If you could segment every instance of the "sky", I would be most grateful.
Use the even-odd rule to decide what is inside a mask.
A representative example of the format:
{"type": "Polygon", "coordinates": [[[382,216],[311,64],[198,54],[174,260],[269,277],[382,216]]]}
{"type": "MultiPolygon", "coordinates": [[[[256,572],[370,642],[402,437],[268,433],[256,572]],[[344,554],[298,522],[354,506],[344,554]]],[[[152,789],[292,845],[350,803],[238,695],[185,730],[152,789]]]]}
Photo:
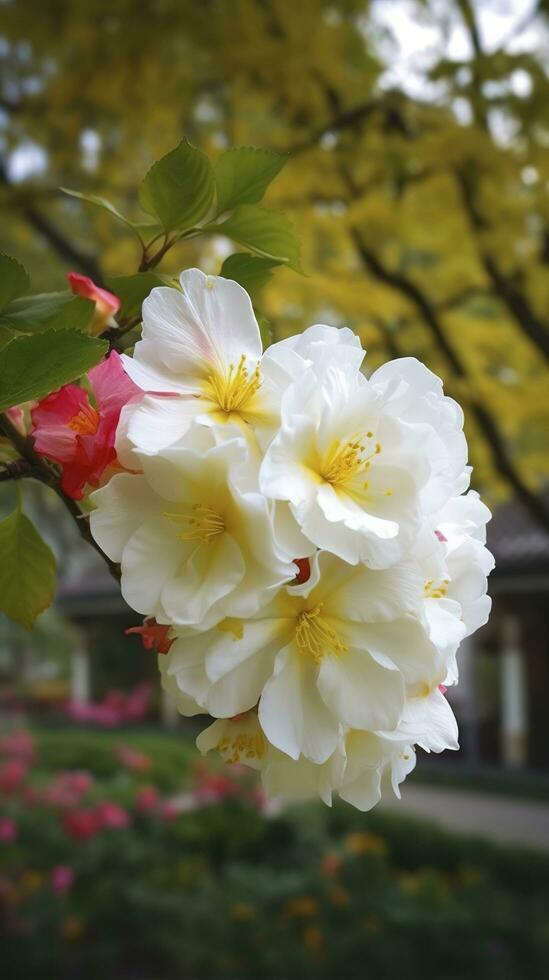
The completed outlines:
{"type": "MultiPolygon", "coordinates": [[[[446,0],[432,0],[432,6],[438,9],[441,22],[446,18],[449,22],[444,33],[436,26],[417,0],[373,0],[371,9],[374,21],[380,30],[380,43],[384,59],[392,67],[383,75],[382,84],[386,87],[396,86],[404,88],[412,97],[436,98],[437,88],[425,80],[424,72],[439,56],[442,48],[448,58],[457,60],[469,58],[472,52],[466,31],[453,11],[453,5],[446,0]]],[[[516,28],[527,21],[536,4],[536,0],[473,0],[482,46],[488,52],[493,51],[509,38],[514,38],[504,46],[510,51],[531,50],[539,45],[541,39],[539,25],[529,25],[518,34],[516,28]]],[[[515,81],[516,86],[527,86],[527,81],[519,76],[515,81]]],[[[517,91],[518,95],[527,95],[525,91],[517,91]]]]}

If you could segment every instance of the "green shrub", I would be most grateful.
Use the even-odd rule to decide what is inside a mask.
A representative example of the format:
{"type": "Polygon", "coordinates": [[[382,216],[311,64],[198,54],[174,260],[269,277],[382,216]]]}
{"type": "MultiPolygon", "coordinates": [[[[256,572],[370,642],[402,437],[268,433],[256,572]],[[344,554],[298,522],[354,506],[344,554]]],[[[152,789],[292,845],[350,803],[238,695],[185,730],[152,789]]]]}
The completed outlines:
{"type": "Polygon", "coordinates": [[[226,977],[230,980],[416,980],[540,980],[549,972],[549,933],[546,898],[549,881],[549,857],[450,835],[421,822],[377,813],[364,815],[340,803],[331,810],[317,805],[298,806],[268,817],[257,804],[255,783],[247,777],[206,771],[187,777],[179,814],[157,807],[140,813],[136,796],[157,772],[173,771],[174,786],[181,786],[181,757],[190,758],[178,739],[141,735],[48,733],[39,739],[39,766],[3,808],[17,823],[18,839],[3,846],[0,892],[3,933],[3,969],[8,980],[179,980],[226,977]],[[128,826],[102,828],[83,841],[66,835],[59,807],[28,803],[27,788],[51,786],[58,745],[64,768],[83,768],[83,758],[93,757],[97,779],[76,806],[89,811],[105,800],[123,804],[128,826]],[[117,767],[114,747],[122,741],[154,756],[153,769],[141,775],[117,767]],[[59,865],[73,869],[75,883],[62,894],[52,886],[52,869],[59,865]]]}

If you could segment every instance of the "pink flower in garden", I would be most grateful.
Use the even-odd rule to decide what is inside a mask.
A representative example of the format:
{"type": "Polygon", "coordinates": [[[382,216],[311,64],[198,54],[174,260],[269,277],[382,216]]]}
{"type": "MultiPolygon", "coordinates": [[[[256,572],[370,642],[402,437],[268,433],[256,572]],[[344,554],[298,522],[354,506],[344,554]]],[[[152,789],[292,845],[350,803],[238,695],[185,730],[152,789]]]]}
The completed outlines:
{"type": "Polygon", "coordinates": [[[157,788],[152,785],[148,785],[139,788],[136,795],[136,808],[141,813],[149,813],[153,812],[157,809],[159,801],[159,793],[157,788]]]}
{"type": "Polygon", "coordinates": [[[9,844],[15,841],[17,837],[18,831],[16,822],[10,817],[5,816],[0,818],[0,843],[5,844],[9,844]]]}
{"type": "Polygon", "coordinates": [[[129,635],[133,634],[140,635],[142,644],[145,650],[153,650],[159,654],[167,654],[173,641],[168,638],[170,627],[158,624],[155,619],[151,617],[144,620],[143,626],[133,627],[125,630],[125,635],[129,635]]]}
{"type": "Polygon", "coordinates": [[[95,302],[95,312],[91,327],[91,333],[96,336],[111,322],[113,317],[120,308],[120,300],[116,295],[96,285],[90,277],[74,272],[69,272],[67,276],[72,292],[77,295],[95,302]]]}
{"type": "Polygon", "coordinates": [[[69,866],[63,865],[58,865],[52,869],[50,877],[51,887],[56,894],[61,895],[68,891],[73,885],[75,876],[73,870],[69,866]]]}
{"type": "Polygon", "coordinates": [[[124,829],[128,827],[130,822],[128,812],[117,803],[110,801],[103,801],[96,806],[95,813],[100,826],[115,829],[124,829]]]}
{"type": "Polygon", "coordinates": [[[0,791],[7,793],[15,792],[25,780],[28,769],[27,763],[18,758],[10,758],[0,768],[0,791]]]}
{"type": "Polygon", "coordinates": [[[35,741],[31,734],[22,729],[11,732],[0,740],[0,752],[12,758],[16,757],[25,761],[30,764],[34,758],[35,752],[35,741]]]}
{"type": "Polygon", "coordinates": [[[146,754],[126,745],[121,745],[116,748],[116,757],[121,764],[131,771],[141,773],[148,771],[152,765],[152,759],[146,754]]]}
{"type": "Polygon", "coordinates": [[[93,784],[93,778],[91,774],[85,771],[78,770],[72,771],[62,772],[58,774],[58,780],[63,782],[66,786],[76,794],[81,795],[89,791],[93,784]]]}
{"type": "Polygon", "coordinates": [[[196,784],[193,790],[193,794],[196,800],[202,803],[215,803],[225,799],[233,797],[238,794],[239,788],[230,777],[222,773],[215,773],[201,767],[197,767],[196,777],[197,776],[196,784]]]}
{"type": "Polygon", "coordinates": [[[160,811],[162,818],[166,823],[171,823],[175,821],[179,818],[181,812],[178,806],[172,801],[167,800],[161,804],[160,811]]]}
{"type": "Polygon", "coordinates": [[[108,357],[87,374],[96,403],[93,406],[85,389],[73,384],[66,385],[40,401],[31,412],[35,450],[63,466],[61,484],[63,491],[73,499],[81,499],[86,485],[98,486],[104,471],[116,461],[114,442],[121,409],[132,398],[141,393],[125,373],[120,356],[112,350],[108,357]]]}
{"type": "Polygon", "coordinates": [[[63,814],[61,822],[66,834],[74,840],[82,841],[90,839],[96,835],[100,828],[100,823],[96,809],[75,809],[63,814]]]}

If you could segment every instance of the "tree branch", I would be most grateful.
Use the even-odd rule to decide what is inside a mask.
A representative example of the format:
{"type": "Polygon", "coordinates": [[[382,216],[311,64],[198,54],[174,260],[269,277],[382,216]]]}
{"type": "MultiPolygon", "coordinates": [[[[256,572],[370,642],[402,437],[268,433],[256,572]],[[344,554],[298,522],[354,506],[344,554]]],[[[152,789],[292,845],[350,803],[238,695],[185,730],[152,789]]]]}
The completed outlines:
{"type": "MultiPolygon", "coordinates": [[[[93,256],[82,251],[63,234],[55,223],[32,205],[24,204],[20,209],[20,213],[24,220],[43,238],[49,243],[61,258],[79,269],[94,280],[98,285],[102,285],[102,274],[99,265],[93,256]]],[[[0,182],[9,188],[13,186],[9,180],[5,164],[0,161],[0,182]]]]}
{"type": "Polygon", "coordinates": [[[473,183],[470,176],[461,168],[455,174],[466,214],[477,244],[479,255],[485,271],[497,296],[498,296],[523,332],[546,359],[549,359],[549,334],[542,321],[538,318],[525,295],[502,273],[495,260],[483,246],[481,240],[482,232],[488,228],[488,222],[480,211],[475,199],[473,183]]]}

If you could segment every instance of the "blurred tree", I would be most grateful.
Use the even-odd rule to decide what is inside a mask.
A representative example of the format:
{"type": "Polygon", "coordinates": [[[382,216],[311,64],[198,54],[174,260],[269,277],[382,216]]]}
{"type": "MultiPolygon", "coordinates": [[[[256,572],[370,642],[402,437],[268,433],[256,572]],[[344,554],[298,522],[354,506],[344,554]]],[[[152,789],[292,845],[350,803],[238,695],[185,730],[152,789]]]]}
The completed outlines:
{"type": "MultiPolygon", "coordinates": [[[[427,361],[464,405],[476,481],[496,499],[513,491],[547,529],[549,512],[537,493],[547,475],[549,417],[546,402],[549,335],[548,76],[542,55],[548,44],[546,0],[522,5],[511,34],[495,46],[481,28],[482,15],[492,0],[424,0],[415,4],[416,18],[439,37],[439,51],[430,60],[417,96],[389,70],[398,54],[395,38],[403,5],[397,0],[299,0],[139,0],[10,0],[2,4],[0,103],[0,174],[11,219],[0,233],[0,245],[27,260],[38,286],[53,288],[63,269],[77,267],[99,279],[103,272],[132,272],[136,263],[135,244],[103,213],[63,197],[53,188],[62,185],[106,195],[127,213],[134,206],[136,185],[151,162],[185,135],[208,152],[233,144],[251,143],[291,152],[294,157],[271,193],[271,201],[293,215],[303,239],[306,279],[282,272],[267,290],[263,305],[281,337],[319,319],[352,325],[368,348],[372,367],[388,356],[416,355],[427,361]],[[449,40],[457,30],[465,56],[451,57],[449,40]]],[[[176,247],[165,262],[169,272],[194,261],[218,272],[222,255],[191,243],[176,247]]]]}

